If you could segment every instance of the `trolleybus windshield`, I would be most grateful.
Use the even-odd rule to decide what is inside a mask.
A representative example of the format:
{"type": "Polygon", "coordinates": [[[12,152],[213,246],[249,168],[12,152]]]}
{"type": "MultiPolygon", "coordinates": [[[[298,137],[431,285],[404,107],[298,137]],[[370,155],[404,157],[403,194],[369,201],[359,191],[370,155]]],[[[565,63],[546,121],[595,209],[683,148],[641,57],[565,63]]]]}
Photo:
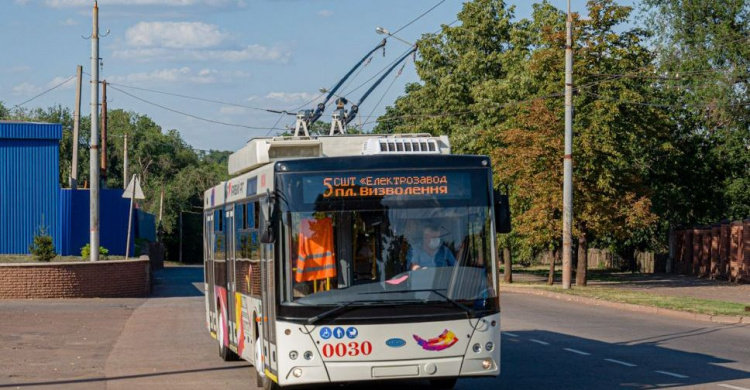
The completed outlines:
{"type": "Polygon", "coordinates": [[[495,270],[492,258],[491,215],[489,206],[488,171],[479,169],[468,170],[323,173],[287,173],[278,175],[278,194],[282,223],[280,242],[285,260],[282,266],[283,305],[330,308],[339,306],[392,304],[401,305],[438,303],[449,304],[460,310],[481,311],[496,310],[497,300],[495,270]]]}

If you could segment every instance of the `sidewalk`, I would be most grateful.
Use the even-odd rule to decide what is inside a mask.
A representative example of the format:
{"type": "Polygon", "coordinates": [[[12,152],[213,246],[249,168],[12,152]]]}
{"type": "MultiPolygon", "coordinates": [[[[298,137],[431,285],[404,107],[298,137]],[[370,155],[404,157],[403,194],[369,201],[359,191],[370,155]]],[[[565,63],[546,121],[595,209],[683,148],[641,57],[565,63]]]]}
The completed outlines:
{"type": "MultiPolygon", "coordinates": [[[[618,273],[608,280],[589,280],[587,285],[614,288],[619,288],[652,293],[657,295],[678,296],[738,303],[750,305],[750,284],[738,285],[729,282],[676,274],[634,274],[618,273]]],[[[537,275],[522,273],[513,273],[513,282],[532,283],[546,283],[547,278],[537,275]]],[[[554,283],[558,285],[562,282],[556,278],[554,283]]]]}

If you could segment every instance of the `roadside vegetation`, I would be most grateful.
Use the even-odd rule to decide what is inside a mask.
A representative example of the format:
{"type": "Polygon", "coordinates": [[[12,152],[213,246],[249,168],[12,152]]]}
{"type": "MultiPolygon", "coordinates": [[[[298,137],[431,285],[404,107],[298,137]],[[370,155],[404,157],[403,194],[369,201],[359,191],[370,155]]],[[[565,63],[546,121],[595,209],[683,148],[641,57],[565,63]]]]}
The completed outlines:
{"type": "Polygon", "coordinates": [[[525,283],[514,283],[514,287],[535,289],[557,293],[598,299],[606,301],[639,305],[710,315],[745,316],[750,315],[750,307],[744,304],[731,302],[701,299],[683,296],[661,295],[647,292],[624,289],[595,286],[589,286],[584,289],[563,289],[557,286],[549,286],[537,283],[525,283]]]}

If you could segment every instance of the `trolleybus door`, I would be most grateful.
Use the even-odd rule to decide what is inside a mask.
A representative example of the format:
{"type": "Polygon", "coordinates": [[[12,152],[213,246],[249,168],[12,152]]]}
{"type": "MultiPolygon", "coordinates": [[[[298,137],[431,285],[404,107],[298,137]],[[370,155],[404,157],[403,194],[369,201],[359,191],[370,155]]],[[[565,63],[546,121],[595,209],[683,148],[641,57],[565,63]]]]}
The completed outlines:
{"type": "MultiPolygon", "coordinates": [[[[274,244],[260,244],[261,267],[262,311],[262,332],[263,336],[262,345],[262,350],[264,367],[268,369],[274,376],[278,374],[277,352],[276,345],[275,312],[276,293],[275,292],[275,275],[274,244]]],[[[268,220],[268,201],[267,198],[260,201],[262,206],[260,208],[262,215],[260,219],[261,225],[261,231],[265,231],[268,220]]]]}
{"type": "Polygon", "coordinates": [[[229,343],[236,351],[237,347],[237,334],[236,301],[235,291],[236,291],[235,265],[236,253],[235,255],[236,241],[236,227],[234,221],[234,205],[230,205],[225,208],[226,219],[225,224],[226,239],[227,245],[226,249],[227,257],[226,271],[227,305],[227,330],[229,333],[229,343]]]}
{"type": "Polygon", "coordinates": [[[206,291],[205,292],[206,296],[209,326],[209,331],[216,332],[216,300],[214,288],[214,246],[213,211],[205,211],[204,216],[204,271],[206,291]]]}

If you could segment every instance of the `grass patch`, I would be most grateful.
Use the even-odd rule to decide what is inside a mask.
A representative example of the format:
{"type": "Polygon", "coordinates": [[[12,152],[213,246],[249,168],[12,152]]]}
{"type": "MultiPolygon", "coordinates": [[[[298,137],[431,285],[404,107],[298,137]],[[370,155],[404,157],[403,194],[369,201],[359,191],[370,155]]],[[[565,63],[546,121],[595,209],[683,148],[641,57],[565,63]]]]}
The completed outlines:
{"type": "MultiPolygon", "coordinates": [[[[32,255],[0,255],[0,264],[21,263],[38,263],[42,264],[47,262],[42,262],[36,261],[32,255]]],[[[50,261],[53,262],[80,262],[89,261],[88,259],[84,259],[79,256],[60,256],[58,255],[50,261]]],[[[109,256],[107,260],[122,260],[125,258],[122,256],[109,256]]]]}
{"type": "MultiPolygon", "coordinates": [[[[614,270],[587,269],[587,280],[593,281],[614,282],[627,282],[635,276],[639,276],[643,275],[639,273],[625,272],[614,270]]],[[[534,266],[525,267],[515,266],[513,268],[513,273],[533,275],[547,278],[549,274],[549,265],[536,265],[534,266]]],[[[555,270],[555,277],[557,279],[562,277],[562,265],[556,265],[555,270]]],[[[502,275],[505,268],[501,266],[499,271],[502,275]]],[[[573,275],[575,275],[575,268],[573,271],[573,275]]]]}
{"type": "Polygon", "coordinates": [[[532,288],[564,294],[593,298],[614,302],[633,304],[669,309],[701,314],[714,315],[747,316],[747,306],[739,303],[684,297],[660,295],[623,289],[590,286],[583,288],[573,288],[565,291],[562,287],[541,285],[537,283],[519,283],[518,285],[523,287],[532,288]]]}

